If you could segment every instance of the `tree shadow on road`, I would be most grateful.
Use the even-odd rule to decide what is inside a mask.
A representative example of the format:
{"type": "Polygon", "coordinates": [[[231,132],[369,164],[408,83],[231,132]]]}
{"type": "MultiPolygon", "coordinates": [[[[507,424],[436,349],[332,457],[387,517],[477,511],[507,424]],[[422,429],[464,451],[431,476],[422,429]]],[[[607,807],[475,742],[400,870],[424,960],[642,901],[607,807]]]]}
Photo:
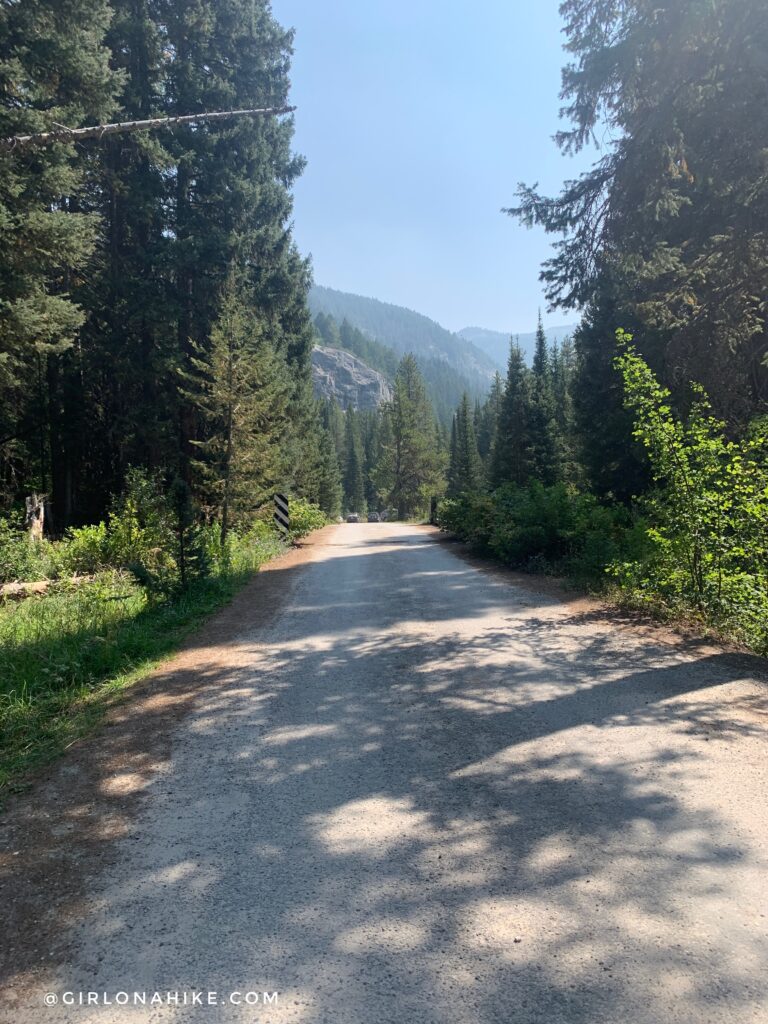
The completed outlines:
{"type": "MultiPolygon", "coordinates": [[[[768,736],[763,695],[738,688],[762,663],[736,656],[662,647],[570,614],[555,601],[484,578],[436,545],[412,565],[412,547],[376,539],[359,551],[326,557],[327,581],[302,569],[286,569],[290,601],[274,628],[255,633],[246,616],[192,649],[192,658],[156,677],[153,694],[180,695],[186,728],[173,749],[141,766],[140,746],[154,730],[167,727],[168,707],[146,705],[139,730],[124,728],[90,781],[102,806],[116,808],[129,838],[96,892],[105,904],[66,910],[79,929],[81,979],[104,987],[241,989],[252,982],[281,993],[283,1020],[335,1024],[397,1021],[544,1024],[742,1021],[766,1008],[761,964],[768,949],[751,897],[759,871],[753,844],[727,812],[727,800],[706,798],[724,761],[768,736]],[[136,758],[133,793],[114,793],[115,763],[136,758]],[[98,950],[120,952],[121,977],[99,965],[98,950]]],[[[26,965],[17,961],[5,975],[17,987],[26,965]]],[[[83,809],[84,792],[64,813],[83,809]]]]}

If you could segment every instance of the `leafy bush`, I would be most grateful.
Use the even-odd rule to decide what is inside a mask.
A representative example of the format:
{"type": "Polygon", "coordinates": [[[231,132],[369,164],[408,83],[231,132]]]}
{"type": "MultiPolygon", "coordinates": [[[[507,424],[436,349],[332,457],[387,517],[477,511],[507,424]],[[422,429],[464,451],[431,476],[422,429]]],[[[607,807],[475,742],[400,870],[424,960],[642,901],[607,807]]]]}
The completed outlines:
{"type": "Polygon", "coordinates": [[[442,499],[438,504],[436,522],[439,527],[467,541],[479,550],[490,553],[490,538],[494,528],[496,513],[495,499],[492,495],[463,493],[459,497],[442,499]]]}
{"type": "Polygon", "coordinates": [[[273,523],[257,519],[252,524],[246,533],[242,535],[244,541],[252,542],[274,540],[276,533],[273,523]]]}
{"type": "Polygon", "coordinates": [[[98,524],[69,530],[63,543],[58,546],[58,558],[62,573],[71,575],[76,574],[93,574],[112,565],[113,560],[107,524],[103,521],[98,524]]]}
{"type": "Polygon", "coordinates": [[[289,506],[290,532],[292,537],[298,538],[306,535],[312,531],[326,525],[328,520],[325,514],[318,505],[309,502],[304,499],[290,499],[289,506]]]}
{"type": "Polygon", "coordinates": [[[635,415],[635,436],[643,443],[649,457],[655,489],[641,501],[651,525],[647,531],[653,550],[646,558],[617,562],[611,569],[621,586],[642,601],[662,600],[674,609],[692,608],[707,621],[743,639],[762,654],[768,652],[768,434],[763,423],[755,422],[745,440],[728,439],[724,424],[712,416],[708,397],[700,386],[692,383],[693,403],[686,419],[677,418],[671,408],[669,391],[662,387],[631,345],[631,336],[619,331],[619,340],[623,349],[616,362],[624,378],[625,404],[635,415]]]}
{"type": "MultiPolygon", "coordinates": [[[[0,681],[0,789],[8,779],[64,748],[99,714],[109,693],[131,682],[131,672],[147,667],[152,660],[165,654],[204,616],[226,602],[244,580],[284,546],[273,529],[259,525],[242,537],[231,531],[223,545],[218,525],[199,528],[198,539],[204,543],[208,575],[190,578],[186,589],[175,586],[163,594],[149,589],[138,577],[139,570],[105,569],[76,584],[65,579],[55,583],[42,595],[0,605],[0,646],[5,656],[0,681]]],[[[61,543],[30,546],[25,536],[0,528],[0,536],[10,535],[9,547],[26,557],[27,547],[54,551],[63,571],[96,569],[99,559],[113,553],[110,523],[71,531],[61,543]]],[[[139,552],[147,539],[137,532],[139,552]]]]}
{"type": "Polygon", "coordinates": [[[109,518],[109,548],[111,565],[129,569],[146,589],[161,593],[170,591],[177,581],[179,569],[174,554],[176,545],[171,508],[166,489],[159,474],[149,474],[140,469],[130,468],[127,474],[124,490],[113,503],[109,518]]]}
{"type": "Polygon", "coordinates": [[[563,484],[548,486],[535,482],[526,487],[509,484],[488,495],[463,495],[458,498],[442,500],[438,508],[438,526],[468,541],[475,548],[517,568],[563,572],[583,580],[597,580],[603,577],[609,563],[620,556],[629,557],[648,547],[643,524],[634,520],[632,514],[622,506],[601,504],[593,495],[581,493],[563,484]]]}
{"type": "Polygon", "coordinates": [[[19,581],[35,581],[53,578],[57,575],[58,569],[55,546],[50,541],[30,542],[26,532],[14,527],[7,519],[0,519],[0,583],[19,581]]]}
{"type": "MultiPolygon", "coordinates": [[[[148,594],[161,598],[198,579],[252,571],[279,550],[282,542],[270,520],[255,520],[244,534],[231,530],[223,542],[219,523],[204,524],[185,484],[177,479],[168,487],[162,477],[135,468],[128,471],[124,491],[114,500],[107,521],[68,530],[63,541],[31,543],[23,531],[0,518],[0,582],[54,579],[75,575],[94,575],[109,569],[128,570],[148,594]]],[[[290,502],[291,537],[301,537],[329,522],[318,506],[300,498],[290,502]]]]}

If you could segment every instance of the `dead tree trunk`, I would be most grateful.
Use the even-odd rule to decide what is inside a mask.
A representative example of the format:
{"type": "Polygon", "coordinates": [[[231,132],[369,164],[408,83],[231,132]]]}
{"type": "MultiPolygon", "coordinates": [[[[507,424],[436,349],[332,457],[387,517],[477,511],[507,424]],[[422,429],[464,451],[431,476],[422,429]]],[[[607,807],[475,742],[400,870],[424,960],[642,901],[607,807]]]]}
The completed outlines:
{"type": "Polygon", "coordinates": [[[42,541],[44,532],[45,514],[45,504],[46,496],[35,493],[26,497],[26,519],[25,524],[28,531],[29,541],[36,542],[42,541]]]}

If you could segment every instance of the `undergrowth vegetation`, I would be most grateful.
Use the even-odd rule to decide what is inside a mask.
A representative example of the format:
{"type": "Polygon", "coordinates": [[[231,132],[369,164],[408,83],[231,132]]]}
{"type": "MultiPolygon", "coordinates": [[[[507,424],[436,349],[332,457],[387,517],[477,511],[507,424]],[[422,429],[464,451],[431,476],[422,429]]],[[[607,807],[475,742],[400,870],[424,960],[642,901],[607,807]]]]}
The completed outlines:
{"type": "MultiPolygon", "coordinates": [[[[219,525],[199,523],[185,496],[163,487],[159,479],[133,470],[124,493],[115,501],[107,522],[70,530],[62,541],[32,543],[8,521],[0,521],[0,567],[3,581],[51,581],[45,592],[0,604],[0,787],[54,755],[83,732],[103,713],[108,696],[129,684],[179,643],[205,616],[228,601],[256,570],[286,546],[267,520],[254,522],[248,529],[230,530],[223,542],[219,525]]],[[[305,501],[290,502],[293,540],[325,524],[323,512],[305,501]]]]}
{"type": "Polygon", "coordinates": [[[463,493],[439,504],[438,524],[483,552],[521,570],[557,573],[617,595],[622,602],[671,617],[689,617],[768,655],[768,433],[757,422],[744,440],[729,438],[722,422],[712,416],[706,393],[694,383],[690,408],[684,419],[673,412],[669,394],[631,345],[631,336],[619,331],[620,352],[616,362],[624,381],[625,403],[634,416],[634,434],[647,452],[654,486],[632,504],[612,503],[563,483],[507,484],[490,492],[463,493]]]}

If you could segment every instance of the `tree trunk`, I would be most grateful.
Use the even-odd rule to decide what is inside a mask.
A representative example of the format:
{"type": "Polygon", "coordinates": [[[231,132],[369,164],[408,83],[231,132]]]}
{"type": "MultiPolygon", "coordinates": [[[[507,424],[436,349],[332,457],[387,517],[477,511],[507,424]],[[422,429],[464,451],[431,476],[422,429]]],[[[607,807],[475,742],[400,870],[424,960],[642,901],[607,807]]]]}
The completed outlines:
{"type": "Polygon", "coordinates": [[[45,515],[45,495],[40,495],[34,493],[26,498],[26,527],[28,531],[29,541],[36,543],[42,541],[44,535],[45,515]]]}

